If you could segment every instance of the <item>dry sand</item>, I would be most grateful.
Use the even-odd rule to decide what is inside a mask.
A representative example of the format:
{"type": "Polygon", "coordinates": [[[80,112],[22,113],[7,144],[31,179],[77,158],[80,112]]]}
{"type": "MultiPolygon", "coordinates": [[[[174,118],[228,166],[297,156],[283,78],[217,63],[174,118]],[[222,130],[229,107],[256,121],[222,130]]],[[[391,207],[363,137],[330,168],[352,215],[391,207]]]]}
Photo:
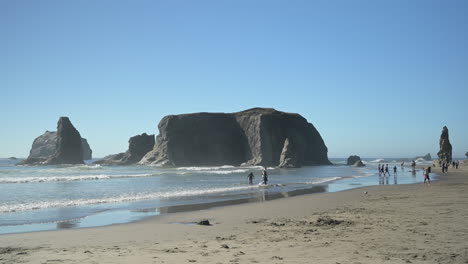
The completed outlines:
{"type": "MultiPolygon", "coordinates": [[[[325,193],[300,196],[265,202],[245,204],[192,212],[177,213],[160,216],[140,222],[106,227],[42,232],[8,235],[0,235],[0,263],[296,263],[468,263],[468,163],[457,170],[450,168],[450,172],[428,186],[421,184],[365,187],[337,193],[325,193]],[[198,221],[206,218],[214,225],[210,226],[187,225],[181,223],[198,221]]],[[[436,167],[435,172],[441,172],[436,167]]]]}

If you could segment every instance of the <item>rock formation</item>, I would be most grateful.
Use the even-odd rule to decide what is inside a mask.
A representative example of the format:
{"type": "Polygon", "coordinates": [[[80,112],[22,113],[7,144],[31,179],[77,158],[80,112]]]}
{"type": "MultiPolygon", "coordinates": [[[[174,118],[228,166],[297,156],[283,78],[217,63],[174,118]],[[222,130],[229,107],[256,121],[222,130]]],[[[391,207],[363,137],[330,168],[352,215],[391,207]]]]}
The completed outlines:
{"type": "Polygon", "coordinates": [[[111,165],[127,165],[134,164],[141,160],[144,155],[153,149],[155,142],[154,135],[148,135],[144,132],[143,134],[132,137],[129,140],[129,148],[126,152],[108,156],[98,161],[94,162],[94,164],[111,165]]]}
{"type": "Polygon", "coordinates": [[[439,143],[440,149],[441,150],[437,153],[438,157],[439,163],[447,162],[451,162],[452,160],[452,146],[450,143],[448,130],[446,126],[444,126],[441,134],[439,143]]]}
{"type": "Polygon", "coordinates": [[[421,158],[427,161],[431,161],[432,159],[431,155],[430,154],[430,153],[425,154],[427,155],[415,157],[413,160],[415,160],[421,158]]]}
{"type": "Polygon", "coordinates": [[[81,138],[82,154],[83,161],[84,160],[91,160],[92,158],[92,151],[87,141],[87,139],[83,138],[81,138]]]}
{"type": "Polygon", "coordinates": [[[82,139],[79,132],[75,128],[70,121],[68,117],[60,117],[57,126],[57,132],[53,132],[47,131],[42,135],[35,139],[32,146],[29,157],[25,160],[17,164],[19,165],[45,165],[68,164],[83,164],[83,158],[82,139]]]}
{"type": "Polygon", "coordinates": [[[360,158],[359,160],[354,163],[353,166],[358,167],[365,167],[365,165],[360,158]]]}
{"type": "Polygon", "coordinates": [[[362,159],[358,156],[356,155],[352,155],[348,157],[347,161],[347,165],[354,165],[356,162],[361,160],[362,159]]]}
{"type": "Polygon", "coordinates": [[[188,166],[251,165],[297,167],[303,165],[331,164],[327,156],[327,149],[319,133],[312,124],[308,123],[306,119],[298,114],[287,113],[265,108],[255,108],[236,113],[199,113],[167,116],[162,119],[158,126],[160,133],[157,137],[154,149],[145,155],[139,164],[149,164],[163,166],[188,166]]]}
{"type": "MultiPolygon", "coordinates": [[[[54,155],[56,151],[57,139],[57,132],[53,131],[46,131],[45,133],[38,137],[34,140],[28,157],[29,161],[33,160],[40,161],[40,160],[45,161],[54,155]]],[[[81,137],[81,146],[83,155],[82,160],[88,160],[92,159],[92,151],[86,139],[81,137]]]]}

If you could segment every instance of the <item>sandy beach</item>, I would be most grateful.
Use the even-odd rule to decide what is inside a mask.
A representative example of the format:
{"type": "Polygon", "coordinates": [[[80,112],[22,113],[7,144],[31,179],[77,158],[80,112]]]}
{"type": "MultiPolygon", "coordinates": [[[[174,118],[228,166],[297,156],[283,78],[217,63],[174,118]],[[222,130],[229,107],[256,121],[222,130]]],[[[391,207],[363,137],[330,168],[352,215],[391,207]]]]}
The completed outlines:
{"type": "MultiPolygon", "coordinates": [[[[336,193],[324,193],[299,196],[270,201],[229,206],[197,211],[168,214],[134,223],[94,228],[0,235],[0,263],[333,263],[468,263],[468,163],[462,163],[459,169],[450,168],[448,173],[429,186],[419,184],[364,187],[336,193]],[[190,223],[208,219],[212,225],[207,227],[190,223]]],[[[440,174],[439,167],[433,171],[440,174]]]]}

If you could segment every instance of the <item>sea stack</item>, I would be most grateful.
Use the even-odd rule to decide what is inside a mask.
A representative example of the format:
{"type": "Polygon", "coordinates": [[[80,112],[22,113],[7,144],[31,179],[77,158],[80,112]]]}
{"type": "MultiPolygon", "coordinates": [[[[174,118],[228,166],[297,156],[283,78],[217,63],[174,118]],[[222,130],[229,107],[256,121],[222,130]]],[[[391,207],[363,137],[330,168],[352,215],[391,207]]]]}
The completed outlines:
{"type": "Polygon", "coordinates": [[[446,126],[444,126],[441,134],[439,143],[440,147],[440,151],[437,154],[439,159],[439,164],[444,163],[444,162],[448,163],[452,161],[452,146],[449,140],[449,134],[448,130],[446,126]]]}
{"type": "Polygon", "coordinates": [[[321,136],[314,126],[299,114],[287,113],[268,108],[255,108],[235,113],[198,113],[178,115],[170,115],[163,118],[158,126],[160,134],[157,136],[154,148],[143,157],[139,164],[165,166],[192,166],[249,165],[295,167],[306,165],[317,165],[330,164],[327,155],[327,148],[321,136]]]}
{"type": "Polygon", "coordinates": [[[45,133],[34,140],[30,153],[27,159],[17,164],[18,165],[45,165],[68,164],[84,164],[83,159],[82,139],[79,133],[70,121],[68,117],[60,117],[57,126],[57,132],[46,131],[45,133]]]}
{"type": "Polygon", "coordinates": [[[358,156],[356,155],[352,155],[348,157],[347,161],[347,165],[353,165],[357,162],[361,160],[362,159],[358,156]]]}
{"type": "Polygon", "coordinates": [[[123,153],[120,153],[108,156],[101,160],[94,162],[94,164],[109,165],[129,165],[134,164],[141,160],[144,155],[153,149],[155,142],[154,134],[150,135],[144,134],[134,136],[129,139],[129,147],[127,151],[123,153]]]}

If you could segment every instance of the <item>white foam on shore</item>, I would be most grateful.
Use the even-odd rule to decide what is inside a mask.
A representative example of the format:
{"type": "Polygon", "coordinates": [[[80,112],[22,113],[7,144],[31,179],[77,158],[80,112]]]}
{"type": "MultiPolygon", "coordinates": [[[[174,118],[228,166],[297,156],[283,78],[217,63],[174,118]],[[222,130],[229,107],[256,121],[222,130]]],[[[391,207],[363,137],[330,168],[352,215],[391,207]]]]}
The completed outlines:
{"type": "Polygon", "coordinates": [[[124,194],[120,196],[103,198],[89,199],[63,200],[31,202],[20,204],[4,205],[0,205],[0,213],[23,211],[67,207],[111,203],[129,202],[143,200],[159,199],[179,197],[186,197],[203,195],[237,191],[256,189],[259,187],[255,185],[250,185],[248,186],[225,187],[221,188],[207,189],[195,190],[197,189],[168,192],[162,192],[138,194],[124,194]]]}
{"type": "Polygon", "coordinates": [[[73,181],[96,180],[110,179],[125,178],[148,177],[158,174],[137,174],[133,175],[89,175],[67,176],[58,176],[36,177],[8,177],[0,178],[0,184],[17,183],[31,183],[54,182],[62,182],[73,181]]]}

